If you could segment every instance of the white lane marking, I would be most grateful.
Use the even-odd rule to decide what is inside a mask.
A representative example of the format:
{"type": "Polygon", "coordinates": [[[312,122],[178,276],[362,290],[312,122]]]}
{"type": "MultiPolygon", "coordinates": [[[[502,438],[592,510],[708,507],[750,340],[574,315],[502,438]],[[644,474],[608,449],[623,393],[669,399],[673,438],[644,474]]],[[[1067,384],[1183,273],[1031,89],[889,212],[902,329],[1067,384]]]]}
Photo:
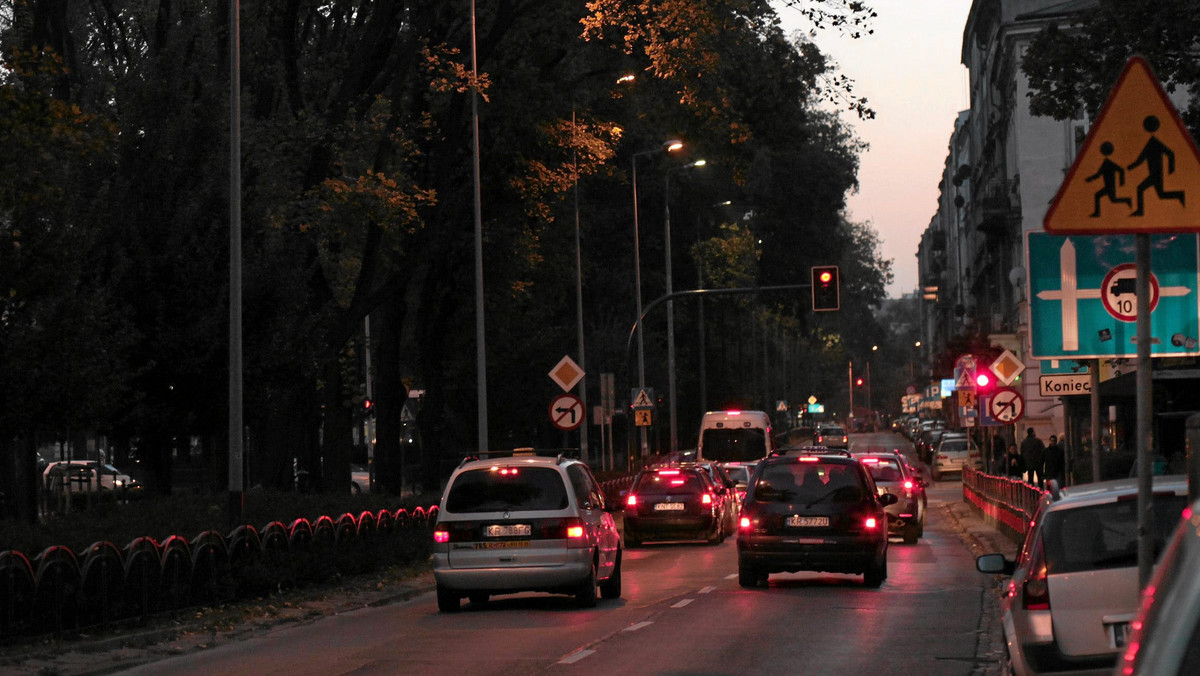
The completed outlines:
{"type": "Polygon", "coordinates": [[[712,586],[707,586],[701,589],[700,589],[698,593],[703,594],[707,594],[714,590],[715,590],[716,587],[712,586]]]}
{"type": "Polygon", "coordinates": [[[738,578],[738,574],[734,573],[736,574],[731,574],[726,576],[724,579],[728,580],[732,580],[738,578]]]}
{"type": "Polygon", "coordinates": [[[681,608],[691,603],[695,599],[684,599],[671,606],[671,608],[681,608]]]}
{"type": "Polygon", "coordinates": [[[596,652],[595,650],[589,649],[582,649],[559,661],[558,664],[573,664],[596,652]]]}
{"type": "Polygon", "coordinates": [[[631,632],[639,630],[654,623],[651,621],[643,621],[629,626],[622,630],[624,632],[631,632]]]}

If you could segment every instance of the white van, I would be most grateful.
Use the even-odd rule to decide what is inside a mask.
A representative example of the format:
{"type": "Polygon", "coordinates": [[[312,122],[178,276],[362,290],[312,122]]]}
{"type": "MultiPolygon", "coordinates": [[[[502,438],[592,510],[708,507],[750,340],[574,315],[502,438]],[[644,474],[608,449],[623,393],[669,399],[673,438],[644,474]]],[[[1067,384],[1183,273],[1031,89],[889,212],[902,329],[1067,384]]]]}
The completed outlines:
{"type": "Polygon", "coordinates": [[[697,445],[696,460],[731,464],[755,464],[775,451],[769,415],[762,411],[746,411],[730,410],[705,413],[702,419],[697,445]]]}

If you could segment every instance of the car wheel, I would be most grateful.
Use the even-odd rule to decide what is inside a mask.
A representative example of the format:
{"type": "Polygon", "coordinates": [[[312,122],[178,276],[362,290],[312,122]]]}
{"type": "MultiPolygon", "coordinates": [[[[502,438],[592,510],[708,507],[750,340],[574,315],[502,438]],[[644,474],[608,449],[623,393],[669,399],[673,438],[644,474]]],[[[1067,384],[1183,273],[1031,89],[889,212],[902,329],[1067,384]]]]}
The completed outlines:
{"type": "Polygon", "coordinates": [[[440,612],[457,612],[460,608],[460,596],[438,583],[436,591],[438,608],[440,612]]]}
{"type": "Polygon", "coordinates": [[[740,587],[749,588],[754,588],[758,586],[759,582],[759,573],[754,569],[748,566],[740,565],[738,572],[738,579],[740,587]]]}
{"type": "Polygon", "coordinates": [[[600,583],[600,594],[603,599],[615,599],[620,598],[622,592],[621,571],[621,552],[618,551],[614,567],[612,573],[608,579],[600,583]]]}
{"type": "Polygon", "coordinates": [[[575,594],[575,598],[577,605],[583,608],[594,608],[597,604],[597,584],[596,565],[593,558],[593,560],[588,577],[581,584],[575,594]]]}
{"type": "Polygon", "coordinates": [[[914,523],[909,523],[904,527],[903,539],[904,543],[908,545],[916,544],[919,538],[918,524],[914,523]]]}
{"type": "Polygon", "coordinates": [[[469,603],[476,604],[484,604],[489,600],[490,596],[489,594],[480,592],[476,592],[468,595],[469,603]]]}
{"type": "Polygon", "coordinates": [[[873,559],[864,573],[863,580],[865,586],[873,588],[877,588],[882,585],[887,576],[886,563],[886,553],[883,556],[873,559]]]}

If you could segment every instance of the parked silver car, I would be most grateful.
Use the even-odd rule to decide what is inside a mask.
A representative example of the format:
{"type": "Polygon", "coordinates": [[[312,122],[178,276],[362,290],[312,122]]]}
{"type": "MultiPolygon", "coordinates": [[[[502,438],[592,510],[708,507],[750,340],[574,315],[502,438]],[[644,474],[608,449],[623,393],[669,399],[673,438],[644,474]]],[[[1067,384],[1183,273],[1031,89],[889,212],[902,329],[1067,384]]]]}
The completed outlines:
{"type": "Polygon", "coordinates": [[[491,595],[533,591],[572,594],[583,608],[597,603],[597,584],[605,600],[621,596],[621,558],[620,534],[606,505],[601,488],[586,463],[558,455],[554,457],[541,456],[531,449],[517,449],[504,458],[491,453],[464,460],[451,476],[441,500],[434,533],[433,564],[439,611],[457,611],[464,596],[474,603],[485,603],[491,595]]]}
{"type": "MultiPolygon", "coordinates": [[[[985,573],[1011,574],[1012,578],[1000,603],[1007,665],[1017,675],[1059,672],[1110,673],[1120,652],[1130,645],[1131,624],[1138,606],[1138,539],[1137,480],[1125,479],[1077,486],[1044,494],[1015,563],[998,553],[978,557],[977,569],[985,573]]],[[[1187,482],[1184,476],[1156,476],[1153,483],[1156,551],[1160,551],[1186,505],[1187,482]]]]}
{"type": "Polygon", "coordinates": [[[1139,674],[1200,674],[1200,500],[1184,511],[1167,548],[1162,555],[1156,572],[1143,593],[1139,610],[1133,624],[1134,630],[1114,673],[1122,676],[1131,676],[1139,674]]]}

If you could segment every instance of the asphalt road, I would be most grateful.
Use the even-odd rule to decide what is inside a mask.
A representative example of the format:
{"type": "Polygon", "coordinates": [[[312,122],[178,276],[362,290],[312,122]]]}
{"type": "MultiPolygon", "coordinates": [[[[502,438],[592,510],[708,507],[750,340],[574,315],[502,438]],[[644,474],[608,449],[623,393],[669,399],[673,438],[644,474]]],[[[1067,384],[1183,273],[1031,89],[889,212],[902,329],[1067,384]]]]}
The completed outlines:
{"type": "MultiPolygon", "coordinates": [[[[498,597],[484,604],[465,604],[458,614],[439,614],[433,594],[426,593],[402,602],[333,615],[306,624],[269,628],[208,648],[145,664],[127,673],[144,674],[458,674],[491,675],[539,673],[696,674],[792,673],[799,674],[974,674],[995,672],[989,636],[989,596],[994,593],[994,579],[974,571],[974,554],[964,543],[951,510],[961,507],[961,484],[952,480],[932,485],[925,538],[910,547],[894,539],[889,548],[889,579],[878,589],[863,588],[860,576],[814,573],[772,575],[769,589],[743,590],[736,581],[736,548],[732,539],[714,547],[695,542],[654,545],[626,552],[623,597],[587,610],[577,609],[569,597],[533,594],[498,597]]],[[[858,442],[906,444],[900,436],[856,435],[858,442]]]]}

